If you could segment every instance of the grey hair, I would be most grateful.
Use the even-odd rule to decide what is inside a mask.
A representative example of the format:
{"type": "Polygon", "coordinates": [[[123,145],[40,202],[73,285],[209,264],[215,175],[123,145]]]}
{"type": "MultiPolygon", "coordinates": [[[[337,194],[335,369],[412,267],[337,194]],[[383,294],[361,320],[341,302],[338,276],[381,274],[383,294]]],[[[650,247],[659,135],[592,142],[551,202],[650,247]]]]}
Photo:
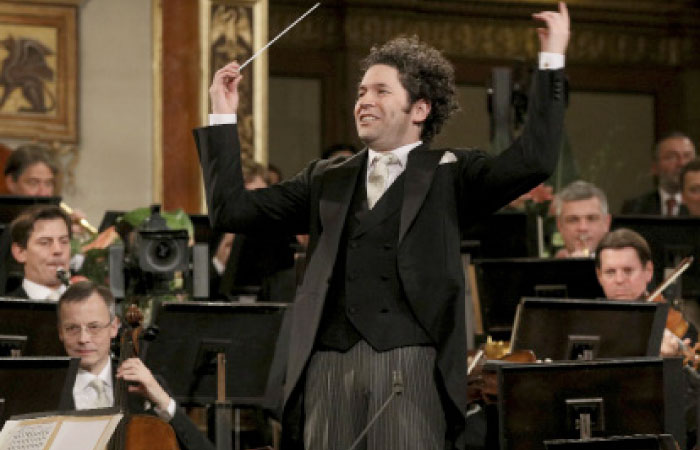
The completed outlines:
{"type": "Polygon", "coordinates": [[[555,196],[554,203],[556,215],[560,216],[563,203],[573,201],[586,200],[592,198],[598,198],[600,205],[601,212],[604,216],[608,214],[608,202],[605,193],[599,188],[593,184],[582,180],[578,180],[571,183],[563,189],[555,196]]]}

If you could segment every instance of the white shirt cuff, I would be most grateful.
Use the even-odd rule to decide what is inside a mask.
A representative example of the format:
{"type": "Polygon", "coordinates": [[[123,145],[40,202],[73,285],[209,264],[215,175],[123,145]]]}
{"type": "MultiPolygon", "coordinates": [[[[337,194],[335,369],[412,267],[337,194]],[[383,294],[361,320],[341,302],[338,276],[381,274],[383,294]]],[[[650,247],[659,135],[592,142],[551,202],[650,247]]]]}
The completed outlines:
{"type": "Polygon", "coordinates": [[[564,68],[565,64],[565,54],[546,52],[539,52],[539,70],[555,70],[564,68]]]}
{"type": "Polygon", "coordinates": [[[213,257],[212,258],[212,262],[215,269],[218,275],[223,275],[223,274],[225,270],[225,265],[218,260],[216,256],[215,256],[213,257]]]}
{"type": "Polygon", "coordinates": [[[216,125],[233,124],[237,124],[237,114],[209,114],[209,125],[212,126],[216,125]]]}
{"type": "Polygon", "coordinates": [[[175,400],[171,398],[166,410],[163,410],[158,407],[154,407],[154,411],[158,417],[167,422],[169,422],[173,419],[176,412],[176,404],[175,400]]]}

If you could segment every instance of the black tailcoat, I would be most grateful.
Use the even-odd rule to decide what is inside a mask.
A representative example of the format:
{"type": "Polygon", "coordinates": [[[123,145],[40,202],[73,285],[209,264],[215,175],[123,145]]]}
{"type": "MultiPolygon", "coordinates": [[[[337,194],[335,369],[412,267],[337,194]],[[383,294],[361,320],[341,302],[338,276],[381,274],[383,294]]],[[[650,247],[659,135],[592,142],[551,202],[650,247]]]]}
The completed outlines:
{"type": "MultiPolygon", "coordinates": [[[[397,247],[397,263],[399,280],[413,313],[436,346],[438,387],[443,390],[443,403],[448,421],[450,446],[463,449],[464,418],[467,404],[466,385],[466,355],[464,278],[460,250],[460,232],[479,218],[491,213],[545,180],[554,171],[562,136],[564,104],[564,75],[562,70],[535,72],[525,130],[509,149],[494,158],[475,150],[431,150],[425,144],[410,152],[406,166],[397,247]]],[[[364,178],[362,169],[367,158],[366,150],[346,160],[315,160],[292,179],[265,189],[245,191],[241,168],[239,143],[235,124],[195,129],[194,134],[202,166],[210,219],[214,228],[233,232],[308,233],[310,237],[305,278],[296,295],[284,392],[284,411],[283,428],[285,448],[301,448],[303,381],[305,368],[313,351],[349,205],[357,181],[364,178]]]]}

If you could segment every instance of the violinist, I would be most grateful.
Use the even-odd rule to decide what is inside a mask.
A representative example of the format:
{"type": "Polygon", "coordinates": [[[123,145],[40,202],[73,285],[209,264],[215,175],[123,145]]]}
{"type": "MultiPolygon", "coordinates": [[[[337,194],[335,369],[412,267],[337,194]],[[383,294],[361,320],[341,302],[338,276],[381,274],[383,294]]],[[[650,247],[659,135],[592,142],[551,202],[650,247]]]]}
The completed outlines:
{"type": "MultiPolygon", "coordinates": [[[[606,234],[597,246],[595,257],[597,277],[608,299],[621,300],[646,300],[648,293],[647,288],[653,277],[653,265],[649,246],[643,237],[630,229],[621,228],[606,234]]],[[[676,310],[669,310],[669,319],[665,330],[661,348],[661,356],[672,356],[681,354],[682,338],[686,345],[693,341],[697,340],[697,331],[693,325],[686,322],[676,310]]]]}
{"type": "Polygon", "coordinates": [[[81,358],[80,367],[73,390],[73,400],[75,409],[89,409],[114,406],[114,387],[118,379],[122,379],[130,383],[128,390],[130,394],[128,404],[131,413],[144,413],[157,415],[173,427],[180,449],[214,449],[214,447],[196,427],[157,380],[148,368],[137,358],[127,359],[115,370],[110,357],[110,341],[117,336],[120,322],[116,316],[114,298],[108,289],[88,281],[81,281],[70,286],[58,301],[58,333],[68,355],[81,358]]]}
{"type": "Polygon", "coordinates": [[[71,221],[67,214],[57,206],[51,205],[43,205],[30,208],[17,217],[11,224],[11,253],[15,260],[24,267],[24,276],[21,285],[8,292],[8,296],[38,300],[57,300],[66,289],[57,276],[58,269],[68,270],[70,261],[71,221]]]}

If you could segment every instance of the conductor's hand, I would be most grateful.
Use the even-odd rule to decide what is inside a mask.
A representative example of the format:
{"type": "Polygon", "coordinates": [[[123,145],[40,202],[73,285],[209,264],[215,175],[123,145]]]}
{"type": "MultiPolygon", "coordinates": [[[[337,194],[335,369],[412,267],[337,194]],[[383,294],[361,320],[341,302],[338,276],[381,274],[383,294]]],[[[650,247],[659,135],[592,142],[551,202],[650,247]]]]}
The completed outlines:
{"type": "Polygon", "coordinates": [[[545,11],[533,14],[533,18],[544,22],[546,27],[537,29],[540,42],[541,51],[554,53],[565,54],[570,35],[570,22],[567,8],[565,2],[559,2],[559,8],[558,12],[550,11],[545,11]]]}
{"type": "Polygon", "coordinates": [[[139,358],[131,358],[124,361],[119,367],[117,371],[116,377],[124,380],[130,383],[128,387],[129,392],[136,393],[145,397],[161,410],[166,410],[170,402],[170,397],[160,385],[149,370],[139,358]]]}
{"type": "Polygon", "coordinates": [[[209,90],[212,107],[212,113],[217,114],[236,114],[239,100],[238,91],[238,86],[242,78],[239,72],[239,65],[237,61],[233,61],[220,69],[216,72],[209,90]]]}

